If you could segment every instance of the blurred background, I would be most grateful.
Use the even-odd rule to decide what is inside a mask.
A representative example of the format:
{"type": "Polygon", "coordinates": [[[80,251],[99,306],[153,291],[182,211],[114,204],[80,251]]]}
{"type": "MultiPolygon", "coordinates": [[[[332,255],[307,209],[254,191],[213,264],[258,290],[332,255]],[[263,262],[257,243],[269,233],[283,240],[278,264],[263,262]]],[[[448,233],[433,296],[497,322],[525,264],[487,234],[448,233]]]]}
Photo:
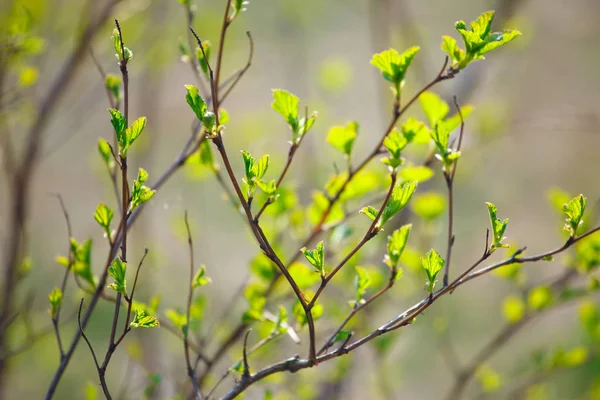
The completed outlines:
{"type": "MultiPolygon", "coordinates": [[[[223,137],[240,180],[244,172],[239,150],[271,155],[273,178],[285,163],[290,132],[281,118],[270,107],[273,87],[293,91],[319,117],[296,156],[285,184],[297,192],[298,207],[308,207],[314,190],[322,188],[343,160],[325,140],[330,127],[354,120],[360,123],[356,160],[367,154],[386,128],[391,111],[391,93],[379,72],[369,64],[372,54],[391,47],[401,51],[415,44],[422,47],[409,72],[404,93],[413,93],[431,80],[442,66],[441,35],[457,36],[453,23],[458,20],[471,21],[486,10],[497,10],[493,29],[518,28],[524,35],[432,90],[450,102],[455,94],[460,104],[472,104],[475,110],[466,122],[465,142],[455,185],[455,235],[453,270],[458,274],[480,256],[489,221],[484,201],[496,203],[501,217],[510,217],[507,239],[535,254],[561,246],[563,218],[548,201],[551,188],[560,188],[571,196],[584,192],[591,210],[600,198],[598,181],[600,138],[600,48],[598,44],[600,4],[597,0],[427,0],[253,0],[228,31],[223,68],[225,78],[246,64],[249,50],[245,32],[250,30],[255,44],[252,66],[224,105],[231,117],[223,137]]],[[[42,137],[40,161],[33,178],[27,244],[32,270],[19,289],[19,304],[29,304],[28,317],[11,329],[10,342],[15,349],[35,338],[31,347],[11,359],[6,393],[10,399],[41,398],[59,361],[54,335],[35,336],[49,327],[47,293],[60,284],[63,268],[54,259],[68,250],[64,217],[53,192],[63,196],[77,240],[93,238],[93,267],[99,275],[108,247],[92,215],[99,201],[115,206],[111,184],[97,149],[98,138],[113,136],[103,79],[89,54],[50,119],[42,137]]],[[[389,342],[366,346],[336,361],[292,375],[283,373],[249,389],[246,398],[263,399],[267,389],[277,398],[320,399],[399,398],[422,399],[446,398],[460,373],[509,323],[503,315],[503,299],[561,275],[571,259],[560,256],[553,262],[524,266],[520,283],[489,275],[469,283],[435,305],[413,325],[392,334],[389,342]]],[[[243,298],[232,301],[252,277],[248,265],[259,251],[246,225],[223,199],[223,190],[207,168],[188,164],[165,183],[130,231],[129,261],[137,264],[144,248],[150,249],[140,280],[139,301],[161,295],[160,311],[183,308],[187,294],[188,252],[183,221],[184,210],[190,214],[197,261],[206,265],[212,284],[202,288],[206,308],[198,332],[210,333],[205,346],[211,353],[248,308],[243,298]]],[[[135,54],[130,66],[130,116],[148,118],[147,128],[130,153],[130,169],[146,168],[153,183],[171,164],[189,137],[194,117],[185,100],[185,85],[197,82],[179,47],[187,45],[187,18],[184,6],[175,0],[123,0],[110,15],[121,22],[125,43],[135,54]]],[[[489,357],[466,386],[462,398],[600,399],[600,362],[593,360],[593,344],[578,320],[578,300],[532,318],[510,337],[507,345],[489,357]],[[558,371],[539,369],[539,355],[583,346],[588,352],[585,362],[558,371]]],[[[2,93],[0,135],[10,135],[17,158],[38,105],[62,67],[86,18],[95,14],[104,0],[91,3],[69,0],[1,1],[0,9],[6,18],[18,3],[31,13],[33,32],[44,40],[43,50],[13,66],[2,93]]],[[[187,381],[181,341],[163,329],[139,331],[127,339],[108,369],[109,383],[121,398],[175,398],[187,381]]],[[[423,297],[423,277],[407,264],[404,279],[351,326],[367,334],[423,297]]],[[[90,398],[98,389],[97,378],[89,351],[81,342],[54,398],[90,398]]],[[[431,246],[445,253],[446,214],[428,221],[415,218],[411,243],[413,251],[423,255],[431,246]]],[[[226,1],[197,0],[194,29],[216,49],[226,1]]],[[[348,311],[347,301],[353,298],[351,273],[322,299],[327,315],[318,336],[324,338],[348,311]]],[[[286,336],[259,352],[251,364],[255,369],[297,353],[305,357],[305,337],[299,347],[286,336]]],[[[90,46],[104,72],[119,74],[110,37],[113,27],[109,18],[90,46]]],[[[95,347],[104,350],[113,306],[101,303],[86,330],[95,347]]],[[[65,295],[63,337],[69,341],[77,326],[73,315],[83,294],[71,283],[65,295]]],[[[282,253],[286,259],[297,250],[301,231],[269,221],[267,228],[283,235],[282,253]]],[[[370,243],[359,262],[384,272],[385,237],[370,243]]],[[[0,179],[0,236],[6,239],[10,191],[4,173],[0,179]]],[[[214,368],[212,383],[241,355],[241,339],[214,368]]],[[[436,176],[417,190],[446,193],[439,164],[435,164],[436,176]]],[[[384,167],[374,164],[372,171],[380,176],[362,202],[383,191],[384,167]]],[[[355,236],[368,226],[361,217],[351,220],[355,236]]],[[[417,102],[406,116],[424,117],[417,102]]],[[[221,394],[234,383],[229,377],[215,393],[221,394]]],[[[425,153],[416,149],[411,159],[418,163],[425,153]]],[[[574,287],[585,285],[584,276],[573,280],[574,287]]],[[[281,288],[281,304],[292,307],[281,288]]],[[[497,252],[491,262],[503,259],[505,252],[497,252]]]]}

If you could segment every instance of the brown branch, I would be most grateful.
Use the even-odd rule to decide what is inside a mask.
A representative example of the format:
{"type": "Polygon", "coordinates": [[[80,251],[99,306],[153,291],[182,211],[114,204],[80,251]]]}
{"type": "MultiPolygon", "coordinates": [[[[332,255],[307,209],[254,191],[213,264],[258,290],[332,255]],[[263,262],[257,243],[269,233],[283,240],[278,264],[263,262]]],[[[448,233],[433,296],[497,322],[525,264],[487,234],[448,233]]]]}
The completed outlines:
{"type": "MultiPolygon", "coordinates": [[[[318,356],[316,362],[321,363],[339,357],[356,349],[382,335],[408,325],[441,297],[475,277],[478,277],[499,267],[491,268],[497,265],[505,265],[516,262],[521,263],[539,261],[545,257],[559,253],[569,248],[575,243],[600,230],[599,226],[577,237],[570,238],[565,245],[545,253],[529,257],[520,257],[514,255],[502,262],[467,275],[469,279],[457,278],[447,286],[432,294],[366,336],[352,343],[345,345],[334,351],[318,356]]],[[[253,374],[247,379],[239,381],[222,399],[226,400],[234,398],[244,391],[251,385],[275,373],[286,371],[292,373],[315,365],[311,360],[306,360],[295,357],[271,365],[253,374]]],[[[473,269],[487,257],[482,256],[468,271],[473,269]]],[[[488,253],[486,244],[484,255],[488,253]]],[[[504,337],[497,340],[504,341],[504,337]]]]}
{"type": "Polygon", "coordinates": [[[193,385],[195,394],[197,399],[201,400],[202,398],[196,377],[196,368],[192,367],[190,356],[189,335],[190,314],[193,295],[194,264],[194,256],[192,236],[188,218],[188,214],[186,209],[184,216],[184,220],[186,228],[189,251],[190,262],[189,273],[189,282],[188,295],[186,307],[186,322],[185,329],[183,336],[184,352],[187,370],[187,373],[193,385]]]}
{"type": "MultiPolygon", "coordinates": [[[[74,49],[68,57],[58,76],[54,79],[42,100],[33,124],[27,135],[25,149],[22,161],[16,168],[12,188],[11,209],[7,232],[9,232],[3,264],[5,268],[3,283],[0,316],[0,327],[12,313],[14,295],[15,279],[20,261],[30,200],[31,178],[38,164],[40,149],[43,141],[42,137],[50,117],[71,84],[82,63],[85,54],[93,38],[108,18],[113,8],[120,0],[110,0],[100,10],[96,19],[89,23],[84,30],[74,49]]],[[[6,365],[2,356],[6,351],[6,330],[0,330],[0,387],[5,388],[4,382],[6,365]]]]}

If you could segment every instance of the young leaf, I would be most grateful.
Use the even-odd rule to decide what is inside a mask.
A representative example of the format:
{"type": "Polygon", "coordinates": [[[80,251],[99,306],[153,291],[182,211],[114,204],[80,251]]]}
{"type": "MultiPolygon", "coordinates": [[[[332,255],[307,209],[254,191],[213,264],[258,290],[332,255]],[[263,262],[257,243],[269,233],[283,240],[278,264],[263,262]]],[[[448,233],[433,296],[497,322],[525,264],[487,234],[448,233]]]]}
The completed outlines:
{"type": "Polygon", "coordinates": [[[232,9],[229,17],[229,21],[230,23],[242,12],[246,11],[246,7],[249,3],[249,1],[245,0],[233,0],[231,3],[231,7],[232,9]]]}
{"type": "Polygon", "coordinates": [[[458,21],[455,25],[456,30],[461,34],[467,51],[464,51],[458,47],[455,41],[447,37],[443,38],[442,48],[450,57],[453,61],[452,68],[459,70],[465,68],[471,61],[484,59],[483,55],[511,41],[522,34],[516,30],[507,29],[502,32],[491,32],[491,26],[494,16],[494,11],[488,11],[481,15],[467,27],[464,21],[458,21]]]}
{"type": "Polygon", "coordinates": [[[115,162],[112,154],[111,147],[107,141],[103,139],[99,139],[98,144],[98,150],[108,169],[111,170],[114,168],[115,162]]]}
{"type": "Polygon", "coordinates": [[[148,328],[159,327],[159,322],[154,316],[148,315],[145,311],[141,310],[136,310],[136,314],[133,320],[130,325],[133,328],[148,328]]]}
{"type": "Polygon", "coordinates": [[[190,107],[194,112],[199,120],[202,121],[205,114],[207,110],[207,106],[205,101],[199,94],[198,88],[192,85],[185,85],[187,92],[186,96],[186,100],[190,107]]]}
{"type": "Polygon", "coordinates": [[[298,113],[299,101],[298,97],[283,89],[273,89],[273,99],[272,106],[273,110],[279,113],[286,121],[291,128],[293,133],[293,137],[292,141],[294,144],[301,133],[299,131],[299,118],[298,113]]]}
{"type": "Polygon", "coordinates": [[[386,206],[383,211],[380,219],[377,224],[377,229],[382,229],[388,221],[392,218],[402,209],[406,206],[416,189],[418,184],[416,181],[410,181],[401,185],[397,185],[393,190],[392,194],[386,206]]]}
{"type": "Polygon", "coordinates": [[[52,291],[48,296],[48,298],[50,305],[49,313],[53,319],[55,317],[61,305],[63,299],[63,295],[62,291],[58,288],[56,288],[52,290],[52,291]]]}
{"type": "Polygon", "coordinates": [[[211,279],[207,276],[206,275],[206,269],[205,265],[201,265],[199,269],[196,273],[192,281],[192,288],[195,288],[203,286],[211,282],[211,279]]]}
{"type": "MultiPolygon", "coordinates": [[[[298,299],[295,303],[292,309],[294,316],[298,322],[299,326],[302,327],[308,323],[304,310],[298,299]]],[[[315,321],[322,316],[323,312],[323,306],[317,301],[313,306],[311,313],[315,321]]],[[[309,299],[313,297],[315,294],[309,291],[304,293],[306,298],[309,299]]]]}
{"type": "Polygon", "coordinates": [[[324,266],[324,252],[323,241],[320,241],[316,246],[315,250],[309,250],[304,247],[300,250],[303,254],[308,262],[315,267],[316,270],[320,273],[323,278],[326,274],[324,266]]]}
{"type": "Polygon", "coordinates": [[[110,288],[124,295],[127,295],[126,288],[126,263],[119,258],[115,258],[108,269],[108,274],[116,280],[108,286],[110,288]]]}
{"type": "Polygon", "coordinates": [[[350,156],[355,139],[357,135],[359,126],[357,122],[351,121],[345,126],[335,126],[330,129],[328,135],[327,142],[331,144],[347,156],[350,156]]]}
{"type": "Polygon", "coordinates": [[[269,196],[274,196],[277,190],[276,183],[275,179],[268,182],[265,182],[260,180],[256,182],[257,186],[266,194],[269,196]]]}
{"type": "Polygon", "coordinates": [[[115,53],[116,58],[120,61],[129,61],[132,59],[133,55],[132,51],[126,47],[122,47],[121,37],[118,29],[115,28],[111,37],[116,55],[115,53]],[[123,59],[123,52],[125,57],[123,59]]]}
{"type": "Polygon", "coordinates": [[[142,133],[146,125],[146,117],[139,117],[132,125],[132,126],[126,129],[127,142],[127,146],[130,147],[134,142],[142,133]]]}
{"type": "Polygon", "coordinates": [[[365,214],[367,217],[373,221],[374,221],[378,214],[378,210],[375,207],[371,206],[366,206],[368,207],[363,207],[363,208],[359,210],[359,213],[365,214]]]}
{"type": "Polygon", "coordinates": [[[381,71],[385,79],[393,83],[398,96],[403,85],[407,69],[408,69],[413,59],[419,50],[419,46],[415,46],[408,49],[400,55],[395,49],[389,49],[374,55],[371,60],[371,64],[381,71]]]}
{"type": "Polygon", "coordinates": [[[490,252],[492,252],[499,248],[507,248],[510,246],[507,244],[503,244],[502,241],[506,238],[503,236],[508,223],[508,219],[502,220],[497,217],[497,208],[493,203],[486,202],[486,206],[487,205],[491,223],[493,235],[493,242],[490,248],[490,252]]]}
{"type": "Polygon", "coordinates": [[[441,257],[433,248],[423,257],[421,257],[421,262],[427,276],[427,280],[424,288],[432,294],[434,290],[436,282],[436,278],[439,272],[443,269],[445,265],[445,261],[441,257]]]}
{"type": "Polygon", "coordinates": [[[275,335],[288,332],[287,331],[288,319],[286,310],[283,306],[279,306],[278,309],[278,313],[273,327],[270,334],[275,335]]]}
{"type": "Polygon", "coordinates": [[[367,288],[371,285],[371,280],[368,273],[366,269],[357,266],[355,267],[356,273],[355,279],[354,281],[356,294],[355,295],[355,300],[351,301],[350,303],[353,308],[365,302],[364,297],[366,293],[367,288]]]}
{"type": "Polygon", "coordinates": [[[411,223],[403,226],[395,231],[388,237],[387,248],[387,253],[384,257],[384,262],[391,268],[397,268],[400,263],[400,259],[406,246],[408,239],[412,227],[411,223]]]}
{"type": "Polygon", "coordinates": [[[199,65],[205,77],[208,82],[210,79],[208,65],[210,61],[212,49],[211,41],[207,40],[202,40],[202,44],[204,51],[198,46],[196,49],[196,57],[199,65]],[[206,54],[206,60],[204,55],[206,54]]]}
{"type": "Polygon", "coordinates": [[[450,109],[449,105],[436,94],[430,91],[426,91],[419,96],[419,101],[424,112],[428,120],[431,127],[433,127],[439,122],[443,121],[449,113],[450,109]]]}
{"type": "Polygon", "coordinates": [[[118,145],[120,150],[126,147],[126,142],[125,131],[127,127],[127,123],[124,116],[119,110],[113,109],[108,109],[111,116],[111,123],[113,126],[117,139],[118,145]]]}
{"type": "Polygon", "coordinates": [[[567,217],[564,229],[568,231],[571,237],[575,237],[577,232],[578,227],[583,223],[583,216],[586,206],[587,202],[587,198],[581,194],[579,195],[563,205],[562,208],[567,217]]]}
{"type": "Polygon", "coordinates": [[[110,226],[114,213],[112,209],[104,204],[105,203],[100,203],[97,207],[94,216],[95,219],[101,227],[103,227],[108,238],[110,238],[110,226]]]}
{"type": "MultiPolygon", "coordinates": [[[[71,238],[71,251],[73,258],[73,263],[72,268],[74,272],[86,282],[88,283],[90,287],[94,290],[96,289],[96,277],[93,275],[91,267],[91,255],[92,241],[88,240],[81,245],[77,241],[75,238],[71,238]]],[[[69,266],[68,258],[56,258],[60,263],[66,267],[69,266]]]]}
{"type": "Polygon", "coordinates": [[[117,76],[112,74],[108,74],[105,79],[105,85],[108,91],[112,94],[114,98],[117,102],[120,101],[120,90],[121,80],[122,79],[117,76]]]}
{"type": "Polygon", "coordinates": [[[152,190],[143,184],[148,178],[148,174],[143,168],[139,168],[138,178],[133,182],[133,189],[131,195],[132,198],[130,208],[130,212],[132,212],[140,205],[146,202],[152,198],[156,192],[156,190],[152,190]]]}
{"type": "Polygon", "coordinates": [[[383,158],[382,162],[387,165],[393,169],[396,168],[402,164],[404,160],[401,156],[401,152],[402,152],[409,142],[405,136],[398,131],[395,127],[385,138],[383,142],[384,147],[388,150],[389,156],[388,158],[383,158]]]}

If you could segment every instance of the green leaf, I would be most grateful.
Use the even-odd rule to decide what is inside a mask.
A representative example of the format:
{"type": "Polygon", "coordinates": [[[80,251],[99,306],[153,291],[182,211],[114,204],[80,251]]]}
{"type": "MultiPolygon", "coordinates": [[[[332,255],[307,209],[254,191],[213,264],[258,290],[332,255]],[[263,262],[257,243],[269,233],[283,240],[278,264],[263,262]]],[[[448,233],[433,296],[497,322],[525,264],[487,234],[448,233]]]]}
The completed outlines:
{"type": "Polygon", "coordinates": [[[584,300],[579,306],[578,312],[580,321],[583,327],[587,332],[589,334],[596,339],[600,339],[600,312],[598,311],[598,307],[594,301],[590,300],[584,300]]]}
{"type": "Polygon", "coordinates": [[[583,215],[586,207],[587,201],[586,197],[581,194],[574,198],[567,203],[562,206],[562,210],[563,210],[567,217],[564,229],[568,231],[571,237],[575,237],[577,232],[578,227],[582,224],[583,220],[583,215]]]}
{"type": "Polygon", "coordinates": [[[287,325],[288,321],[287,312],[285,308],[283,306],[279,306],[278,309],[278,313],[273,327],[271,331],[271,335],[281,334],[287,332],[287,325]]]}
{"type": "Polygon", "coordinates": [[[352,332],[343,330],[340,330],[336,335],[332,343],[343,342],[347,340],[352,334],[352,332]]]}
{"type": "Polygon", "coordinates": [[[119,258],[115,258],[108,269],[108,274],[116,280],[108,286],[110,288],[126,296],[127,295],[126,288],[126,263],[119,258]]]}
{"type": "Polygon", "coordinates": [[[298,135],[299,121],[298,109],[299,105],[299,101],[298,97],[287,91],[282,89],[273,89],[273,97],[272,108],[283,117],[290,126],[295,136],[298,135]]]}
{"type": "Polygon", "coordinates": [[[455,39],[449,36],[443,35],[442,40],[441,49],[449,56],[452,61],[451,68],[457,68],[459,64],[461,64],[466,57],[465,51],[458,46],[455,39]]]}
{"type": "Polygon", "coordinates": [[[196,49],[196,57],[199,65],[207,81],[210,81],[209,71],[208,66],[208,62],[209,64],[211,58],[212,46],[210,40],[202,40],[202,48],[204,49],[204,53],[199,46],[196,49]],[[206,58],[205,60],[204,54],[206,54],[206,58]]]}
{"type": "Polygon", "coordinates": [[[424,270],[427,276],[427,281],[425,287],[427,291],[433,294],[436,282],[436,278],[439,273],[445,266],[445,262],[437,252],[433,248],[423,257],[421,257],[421,263],[424,270]]]}
{"type": "Polygon", "coordinates": [[[378,212],[378,211],[375,207],[371,206],[366,206],[368,207],[364,207],[359,210],[359,213],[365,214],[369,219],[373,221],[377,218],[378,212]]]}
{"type": "Polygon", "coordinates": [[[114,213],[112,209],[104,204],[105,203],[100,203],[97,207],[94,216],[95,219],[101,227],[103,227],[108,238],[110,238],[110,226],[114,213]]]}
{"type": "Polygon", "coordinates": [[[270,160],[269,155],[264,155],[266,156],[263,156],[256,162],[252,168],[253,178],[258,179],[262,179],[266,172],[268,168],[270,160]]]}
{"type": "Polygon", "coordinates": [[[187,92],[186,96],[186,100],[192,110],[197,116],[198,120],[202,121],[205,114],[207,110],[207,106],[205,101],[199,94],[198,88],[192,85],[185,85],[187,92]]]}
{"type": "Polygon", "coordinates": [[[219,112],[219,121],[221,125],[225,125],[229,123],[230,117],[229,113],[224,109],[222,107],[219,112]]]}
{"type": "Polygon", "coordinates": [[[231,7],[232,9],[230,14],[229,19],[230,22],[234,20],[240,13],[246,11],[246,7],[249,3],[249,1],[245,0],[233,0],[231,3],[231,7]]]}
{"type": "Polygon", "coordinates": [[[404,160],[402,159],[401,154],[402,150],[406,147],[409,142],[408,139],[395,128],[385,137],[383,143],[384,147],[388,150],[389,158],[383,158],[382,162],[392,168],[396,168],[402,164],[404,160]]]}
{"type": "Polygon", "coordinates": [[[382,229],[388,221],[392,218],[402,209],[407,205],[417,187],[418,183],[415,181],[410,181],[401,185],[397,185],[393,190],[392,194],[382,213],[380,219],[377,224],[377,229],[382,229]]]}
{"type": "Polygon", "coordinates": [[[112,108],[108,110],[111,116],[111,123],[113,126],[117,139],[120,150],[126,147],[126,142],[125,131],[127,127],[127,122],[124,117],[122,113],[118,110],[112,108]]]}
{"type": "Polygon", "coordinates": [[[355,139],[358,133],[358,128],[359,126],[357,122],[351,121],[345,126],[335,126],[330,129],[327,138],[327,142],[331,144],[347,156],[350,156],[355,139]]]}
{"type": "Polygon", "coordinates": [[[423,144],[428,144],[430,139],[430,129],[423,122],[416,119],[417,118],[410,117],[406,122],[402,124],[401,129],[403,136],[410,142],[418,143],[423,144]]]}
{"type": "Polygon", "coordinates": [[[115,56],[120,61],[128,61],[132,59],[133,55],[132,51],[128,47],[121,48],[121,39],[120,35],[119,30],[115,28],[111,37],[113,44],[114,49],[116,53],[115,56]],[[125,57],[123,59],[123,52],[125,57]]]}
{"type": "Polygon", "coordinates": [[[84,391],[85,393],[85,399],[88,400],[97,400],[98,398],[98,389],[97,384],[89,381],[87,382],[86,382],[84,391]]]}
{"type": "Polygon", "coordinates": [[[201,120],[207,132],[212,133],[216,132],[216,117],[214,113],[210,111],[206,111],[203,116],[201,120]]]}
{"type": "Polygon", "coordinates": [[[148,180],[148,174],[143,168],[139,168],[138,178],[133,182],[133,189],[131,194],[132,198],[130,208],[130,212],[132,212],[140,205],[146,202],[152,198],[156,192],[156,190],[152,190],[143,184],[148,180]]]}
{"type": "Polygon", "coordinates": [[[315,273],[316,272],[306,265],[300,262],[294,262],[288,270],[290,274],[300,289],[305,289],[309,288],[321,280],[320,275],[315,273]]]}
{"type": "MultiPolygon", "coordinates": [[[[304,310],[299,300],[297,300],[292,308],[292,312],[300,327],[302,327],[308,323],[304,310]]],[[[323,313],[323,309],[322,305],[317,301],[313,306],[311,311],[314,322],[321,317],[323,313]]],[[[309,299],[313,297],[315,294],[309,291],[304,293],[306,298],[309,299]]]]}
{"type": "Polygon", "coordinates": [[[364,297],[366,293],[367,288],[371,285],[371,280],[368,273],[366,269],[357,266],[355,268],[356,274],[354,282],[355,289],[356,293],[355,296],[355,300],[351,301],[351,306],[355,307],[365,302],[364,297]]]}
{"type": "Polygon", "coordinates": [[[371,64],[377,68],[382,72],[384,78],[394,84],[397,94],[399,94],[405,78],[406,72],[415,56],[420,49],[417,45],[408,49],[400,55],[395,49],[389,49],[374,55],[371,60],[371,64]]]}
{"type": "Polygon", "coordinates": [[[128,147],[130,147],[134,142],[142,133],[146,125],[146,117],[140,117],[133,123],[131,127],[127,128],[126,133],[127,138],[128,142],[128,147]]]}
{"type": "Polygon", "coordinates": [[[507,29],[502,32],[491,32],[491,26],[494,16],[494,11],[489,11],[484,13],[471,23],[469,29],[463,21],[458,21],[455,25],[456,30],[461,34],[467,51],[460,50],[455,42],[444,37],[442,45],[442,49],[447,52],[453,60],[452,68],[457,69],[464,69],[471,61],[484,59],[483,55],[511,41],[522,34],[519,31],[507,29]]]}
{"type": "Polygon", "coordinates": [[[53,319],[54,318],[55,318],[60,307],[62,303],[63,298],[63,294],[61,290],[58,288],[56,288],[52,290],[48,296],[48,298],[50,305],[49,313],[53,319]]]}
{"type": "MultiPolygon", "coordinates": [[[[177,328],[183,332],[186,325],[187,318],[185,314],[179,312],[173,309],[168,309],[165,311],[165,315],[170,322],[177,328]]],[[[141,311],[143,310],[139,310],[137,311],[141,311]]]]}
{"type": "Polygon", "coordinates": [[[270,196],[274,196],[276,193],[277,189],[275,180],[272,180],[268,182],[265,182],[260,180],[256,182],[256,184],[266,195],[270,196]]]}
{"type": "MultiPolygon", "coordinates": [[[[92,273],[91,264],[91,255],[92,241],[88,240],[81,245],[77,241],[75,238],[71,238],[71,250],[73,261],[72,270],[86,282],[87,282],[92,290],[96,290],[96,279],[92,273]]],[[[60,263],[66,267],[69,266],[68,258],[56,258],[60,263]]]]}
{"type": "Polygon", "coordinates": [[[493,235],[493,242],[490,247],[490,252],[492,252],[499,248],[507,248],[510,246],[507,244],[503,244],[502,241],[506,238],[503,236],[508,223],[508,219],[502,220],[497,217],[497,208],[493,203],[486,202],[486,206],[487,205],[491,223],[493,235]]]}
{"type": "Polygon", "coordinates": [[[136,314],[133,320],[130,325],[133,328],[150,328],[159,327],[159,322],[154,316],[148,315],[145,311],[141,310],[136,310],[136,314]]]}
{"type": "Polygon", "coordinates": [[[112,94],[114,98],[117,102],[120,101],[120,92],[121,78],[117,76],[112,74],[108,74],[105,79],[105,85],[108,91],[112,94]]]}
{"type": "Polygon", "coordinates": [[[323,241],[320,241],[314,250],[309,250],[304,247],[300,250],[303,254],[308,262],[315,267],[316,270],[320,273],[323,278],[326,274],[324,266],[324,252],[323,241]]]}
{"type": "Polygon", "coordinates": [[[115,163],[111,149],[111,147],[107,141],[103,139],[99,139],[98,144],[98,150],[108,169],[111,170],[115,167],[115,163]]]}
{"type": "MultiPolygon", "coordinates": [[[[313,224],[319,223],[323,214],[330,206],[329,198],[324,193],[316,190],[313,194],[313,201],[308,210],[308,215],[309,221],[313,224]]],[[[336,202],[331,209],[325,220],[325,224],[333,224],[340,221],[346,216],[342,205],[338,202],[336,202]]]]}
{"type": "Polygon", "coordinates": [[[528,303],[530,308],[537,311],[541,310],[548,307],[552,303],[553,297],[550,287],[546,286],[539,286],[534,288],[529,292],[528,297],[528,303]]]}
{"type": "Polygon", "coordinates": [[[526,306],[524,302],[519,296],[511,295],[504,299],[502,307],[502,311],[505,318],[509,323],[516,323],[522,319],[526,312],[526,306]]]}
{"type": "Polygon", "coordinates": [[[428,193],[422,193],[416,196],[411,204],[411,208],[416,215],[425,220],[431,221],[436,219],[442,215],[446,207],[446,198],[438,193],[430,192],[428,193]]]}
{"type": "Polygon", "coordinates": [[[395,231],[388,237],[387,246],[387,253],[384,257],[384,262],[391,268],[395,268],[399,267],[400,261],[408,240],[409,235],[413,224],[409,224],[403,226],[395,231]]]}
{"type": "Polygon", "coordinates": [[[205,265],[201,265],[199,269],[196,273],[192,281],[192,288],[195,288],[203,286],[211,282],[211,279],[207,276],[206,275],[206,269],[205,265]]]}
{"type": "Polygon", "coordinates": [[[419,100],[422,108],[428,120],[431,127],[433,127],[439,122],[443,121],[449,113],[450,109],[449,105],[436,94],[432,92],[426,91],[419,96],[419,100]]]}

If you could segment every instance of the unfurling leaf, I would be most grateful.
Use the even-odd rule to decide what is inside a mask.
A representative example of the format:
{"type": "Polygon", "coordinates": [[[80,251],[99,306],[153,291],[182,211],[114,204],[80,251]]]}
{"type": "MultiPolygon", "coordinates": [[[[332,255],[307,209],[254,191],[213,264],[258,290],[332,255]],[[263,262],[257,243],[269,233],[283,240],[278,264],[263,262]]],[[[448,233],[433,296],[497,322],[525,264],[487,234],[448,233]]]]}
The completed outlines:
{"type": "Polygon", "coordinates": [[[130,208],[130,212],[132,212],[140,205],[146,202],[152,198],[156,192],[156,190],[153,190],[144,185],[148,178],[148,174],[143,168],[139,168],[138,178],[133,182],[133,189],[131,195],[132,198],[130,208]]]}
{"type": "Polygon", "coordinates": [[[433,294],[434,289],[436,284],[436,278],[439,273],[445,266],[445,262],[437,252],[433,248],[423,257],[421,257],[421,262],[422,266],[425,271],[427,278],[425,289],[429,292],[433,294]]]}
{"type": "Polygon", "coordinates": [[[148,315],[145,311],[141,310],[136,310],[136,314],[133,320],[130,325],[133,328],[148,328],[159,327],[159,322],[154,316],[148,315]]]}
{"type": "Polygon", "coordinates": [[[119,258],[115,258],[108,269],[108,274],[116,280],[108,286],[110,288],[124,295],[127,295],[126,288],[126,263],[119,258]]]}
{"type": "Polygon", "coordinates": [[[95,219],[101,227],[103,227],[108,238],[110,238],[110,226],[114,213],[112,209],[104,204],[105,203],[100,203],[97,207],[94,216],[95,219]]]}
{"type": "Polygon", "coordinates": [[[400,259],[405,248],[412,227],[411,223],[403,226],[395,231],[388,237],[387,248],[387,253],[384,258],[384,262],[391,268],[397,268],[400,263],[400,259]]]}
{"type": "Polygon", "coordinates": [[[455,25],[456,30],[461,34],[465,46],[465,50],[461,49],[453,38],[444,35],[441,47],[444,52],[446,52],[452,61],[451,67],[456,70],[464,69],[470,62],[483,59],[485,54],[511,41],[522,34],[518,30],[506,29],[502,32],[491,32],[491,26],[494,16],[494,11],[488,11],[481,15],[467,27],[464,21],[458,21],[455,25]]]}
{"type": "Polygon", "coordinates": [[[567,217],[564,229],[568,231],[571,237],[575,237],[577,232],[578,227],[582,224],[583,220],[583,215],[586,207],[587,201],[586,197],[581,194],[579,195],[563,205],[562,208],[567,217]]]}
{"type": "Polygon", "coordinates": [[[507,248],[510,246],[507,244],[503,244],[502,241],[506,238],[503,236],[508,223],[508,219],[501,220],[501,219],[497,217],[497,208],[493,203],[486,202],[486,206],[487,205],[491,223],[493,235],[493,241],[490,247],[490,252],[492,252],[499,248],[507,248]]]}
{"type": "Polygon", "coordinates": [[[272,109],[282,115],[292,130],[292,144],[297,144],[299,140],[305,133],[309,131],[316,119],[316,113],[314,113],[309,117],[299,118],[299,101],[298,97],[287,91],[282,89],[273,89],[273,96],[272,109]]]}
{"type": "Polygon", "coordinates": [[[377,224],[377,229],[382,229],[388,221],[407,205],[417,187],[418,183],[415,181],[410,181],[401,185],[397,185],[393,190],[392,194],[381,215],[380,219],[377,224]]]}
{"type": "Polygon", "coordinates": [[[420,49],[417,45],[408,49],[400,55],[395,49],[389,49],[374,55],[371,60],[371,64],[381,71],[385,79],[393,83],[398,96],[399,95],[405,79],[406,72],[415,56],[420,49]]]}
{"type": "Polygon", "coordinates": [[[207,276],[206,275],[206,269],[205,265],[201,265],[199,269],[196,273],[192,281],[192,288],[195,288],[203,286],[211,282],[211,279],[207,276]]]}
{"type": "Polygon", "coordinates": [[[62,303],[63,298],[63,294],[61,290],[58,288],[56,288],[52,290],[52,292],[48,295],[48,299],[50,304],[49,314],[50,314],[52,318],[55,318],[60,307],[62,303]]]}
{"type": "Polygon", "coordinates": [[[353,307],[355,307],[365,302],[364,297],[366,293],[367,288],[371,285],[371,280],[368,273],[366,269],[357,266],[355,268],[356,272],[355,281],[355,299],[349,303],[353,307]]]}
{"type": "Polygon", "coordinates": [[[320,273],[323,278],[326,274],[324,266],[324,250],[323,241],[320,241],[314,250],[310,250],[303,248],[300,250],[303,254],[308,262],[315,267],[316,270],[320,273]]]}
{"type": "Polygon", "coordinates": [[[207,110],[207,106],[205,101],[199,94],[198,88],[192,85],[185,85],[187,92],[186,96],[186,100],[192,110],[197,116],[198,120],[202,121],[204,116],[207,110]]]}
{"type": "Polygon", "coordinates": [[[350,155],[352,151],[353,145],[358,133],[358,128],[359,126],[357,122],[351,121],[345,126],[335,126],[330,129],[327,138],[327,142],[329,143],[339,150],[347,156],[351,156],[350,155]]]}

